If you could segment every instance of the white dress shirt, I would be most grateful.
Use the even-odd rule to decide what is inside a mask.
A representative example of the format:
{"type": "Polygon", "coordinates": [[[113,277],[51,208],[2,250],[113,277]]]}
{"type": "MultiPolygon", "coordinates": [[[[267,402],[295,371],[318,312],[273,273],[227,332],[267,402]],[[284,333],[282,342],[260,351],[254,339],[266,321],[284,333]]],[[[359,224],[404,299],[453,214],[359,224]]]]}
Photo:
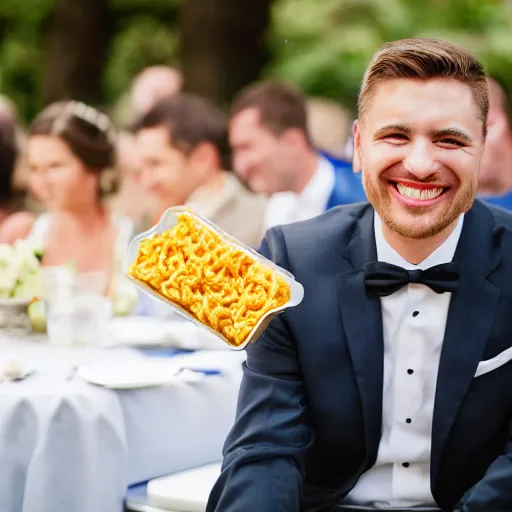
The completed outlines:
{"type": "Polygon", "coordinates": [[[314,174],[309,182],[300,194],[292,192],[283,192],[272,195],[268,203],[266,211],[265,220],[266,229],[278,225],[283,225],[312,218],[324,212],[335,183],[335,172],[331,163],[324,156],[319,156],[317,167],[314,174]]]}
{"type": "MultiPolygon", "coordinates": [[[[424,505],[436,505],[431,491],[430,468],[432,426],[437,375],[451,296],[449,292],[438,294],[423,284],[410,284],[397,292],[381,299],[384,347],[384,363],[382,417],[382,433],[375,465],[362,476],[347,498],[347,502],[371,505],[376,508],[409,507],[424,505]]],[[[413,265],[403,259],[385,240],[382,231],[381,219],[375,214],[374,227],[378,260],[400,266],[406,269],[424,269],[452,261],[463,225],[463,216],[460,217],[454,230],[443,244],[419,265],[413,265]]]]}

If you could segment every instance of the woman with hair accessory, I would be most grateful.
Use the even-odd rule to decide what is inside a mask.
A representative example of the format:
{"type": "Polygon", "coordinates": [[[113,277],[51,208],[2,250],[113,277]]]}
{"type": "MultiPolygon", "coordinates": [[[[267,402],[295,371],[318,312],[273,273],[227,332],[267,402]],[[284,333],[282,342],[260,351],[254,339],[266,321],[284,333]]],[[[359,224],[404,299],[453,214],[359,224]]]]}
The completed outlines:
{"type": "Polygon", "coordinates": [[[31,172],[30,179],[32,189],[36,191],[49,212],[38,217],[27,236],[42,248],[44,266],[60,267],[71,263],[79,274],[94,274],[102,277],[101,291],[106,294],[116,294],[114,283],[119,282],[120,265],[133,232],[133,221],[109,212],[103,202],[104,189],[102,179],[105,175],[105,171],[113,166],[115,159],[116,132],[109,118],[103,113],[81,102],[73,101],[53,104],[44,109],[35,120],[28,131],[27,150],[27,162],[31,172]]]}

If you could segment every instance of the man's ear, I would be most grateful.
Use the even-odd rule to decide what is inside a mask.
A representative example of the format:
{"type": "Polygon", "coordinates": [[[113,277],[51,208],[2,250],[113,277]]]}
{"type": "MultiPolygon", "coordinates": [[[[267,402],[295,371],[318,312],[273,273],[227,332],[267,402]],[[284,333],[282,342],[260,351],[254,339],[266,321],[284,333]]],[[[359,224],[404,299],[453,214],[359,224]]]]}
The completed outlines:
{"type": "Polygon", "coordinates": [[[361,137],[359,120],[355,120],[353,124],[353,139],[354,143],[353,158],[353,172],[357,173],[361,172],[362,168],[360,156],[361,142],[361,137]]]}
{"type": "Polygon", "coordinates": [[[301,130],[296,128],[289,128],[282,133],[281,138],[282,140],[286,141],[289,145],[294,146],[302,146],[307,145],[307,141],[305,133],[301,130]]]}
{"type": "Polygon", "coordinates": [[[189,160],[193,161],[195,163],[199,163],[211,167],[218,165],[218,151],[212,143],[208,142],[201,142],[193,149],[189,156],[189,160]]]}

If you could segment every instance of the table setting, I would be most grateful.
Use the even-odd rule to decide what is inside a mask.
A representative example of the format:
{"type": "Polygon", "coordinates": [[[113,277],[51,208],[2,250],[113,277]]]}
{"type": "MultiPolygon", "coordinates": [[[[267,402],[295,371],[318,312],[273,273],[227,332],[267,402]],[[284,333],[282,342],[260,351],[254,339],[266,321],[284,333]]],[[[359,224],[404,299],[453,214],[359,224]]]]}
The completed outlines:
{"type": "Polygon", "coordinates": [[[131,485],[170,473],[220,460],[223,441],[234,419],[237,392],[241,378],[243,355],[231,352],[217,337],[175,314],[160,318],[127,315],[127,308],[116,316],[112,299],[101,296],[98,276],[77,274],[72,267],[42,269],[35,249],[25,246],[4,250],[0,247],[0,307],[5,322],[0,326],[0,511],[5,512],[41,512],[45,511],[102,512],[122,511],[127,488],[131,485]],[[209,418],[208,436],[202,418],[209,418]]]}
{"type": "Polygon", "coordinates": [[[41,337],[36,340],[18,338],[0,334],[0,489],[0,510],[7,512],[40,512],[46,510],[61,510],[110,512],[121,509],[127,486],[198,465],[220,460],[223,441],[234,418],[236,399],[242,371],[243,354],[220,350],[182,351],[172,357],[152,356],[131,347],[72,347],[52,346],[41,337]],[[208,418],[208,436],[205,435],[204,418],[208,418]]]}
{"type": "MultiPolygon", "coordinates": [[[[106,277],[97,272],[77,272],[73,265],[43,268],[38,250],[24,243],[7,248],[0,245],[0,296],[20,318],[0,326],[0,511],[5,512],[106,512],[121,511],[128,487],[202,466],[220,463],[224,440],[233,423],[245,354],[242,349],[259,335],[275,314],[302,301],[303,288],[291,275],[188,211],[171,209],[165,213],[160,224],[133,240],[128,249],[122,275],[116,276],[114,289],[105,294],[106,277]],[[154,317],[138,314],[138,297],[145,297],[145,311],[162,311],[154,317]],[[180,238],[188,229],[190,242],[180,242],[180,238]],[[169,250],[167,260],[154,256],[169,250]],[[171,269],[173,257],[178,267],[171,269]]],[[[4,314],[6,320],[15,316],[4,314]]]]}

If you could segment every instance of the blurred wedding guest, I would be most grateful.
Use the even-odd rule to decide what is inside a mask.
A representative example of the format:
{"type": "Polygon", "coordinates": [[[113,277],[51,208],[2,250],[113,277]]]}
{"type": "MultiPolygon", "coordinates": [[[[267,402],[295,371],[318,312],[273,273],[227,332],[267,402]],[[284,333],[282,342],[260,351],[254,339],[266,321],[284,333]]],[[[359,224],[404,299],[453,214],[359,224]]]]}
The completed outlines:
{"type": "Polygon", "coordinates": [[[133,78],[131,85],[127,91],[120,97],[112,111],[112,117],[117,126],[125,127],[126,128],[133,125],[135,121],[148,111],[158,102],[162,99],[180,93],[183,87],[183,78],[181,72],[177,69],[169,66],[161,65],[156,65],[145,68],[133,78]]]}
{"type": "Polygon", "coordinates": [[[488,78],[490,97],[490,106],[487,127],[487,133],[479,176],[479,192],[480,198],[487,202],[507,209],[512,211],[512,132],[510,114],[510,101],[506,91],[494,78],[488,78]]]}
{"type": "Polygon", "coordinates": [[[351,134],[351,119],[348,113],[335,102],[324,98],[311,97],[307,99],[306,107],[307,109],[307,125],[312,144],[317,148],[324,151],[338,158],[343,159],[345,155],[345,146],[351,134]]]}
{"type": "Polygon", "coordinates": [[[137,75],[132,83],[131,94],[130,93],[133,115],[140,116],[152,109],[159,101],[169,96],[177,94],[182,91],[183,82],[183,78],[180,71],[172,67],[160,65],[146,68],[137,75]]]}
{"type": "Polygon", "coordinates": [[[126,216],[132,219],[137,225],[145,216],[150,215],[154,208],[152,205],[152,198],[147,194],[141,194],[140,185],[140,164],[134,135],[128,131],[124,131],[119,134],[117,144],[116,153],[117,157],[116,162],[116,166],[118,181],[118,186],[116,191],[108,200],[109,207],[118,214],[126,216]]]}
{"type": "Polygon", "coordinates": [[[93,272],[102,276],[105,286],[105,292],[112,291],[111,286],[119,271],[120,263],[125,254],[127,245],[133,233],[133,224],[129,219],[110,213],[103,203],[102,175],[114,162],[115,131],[108,117],[97,110],[80,102],[71,101],[49,105],[35,120],[29,130],[27,144],[27,160],[31,175],[32,187],[38,192],[49,212],[38,217],[32,225],[28,237],[40,246],[44,252],[43,264],[47,266],[58,266],[73,263],[78,272],[85,273],[93,272]]]}
{"type": "Polygon", "coordinates": [[[181,94],[163,100],[141,118],[134,127],[141,166],[141,189],[150,194],[157,208],[154,217],[146,220],[140,229],[146,229],[155,224],[160,216],[170,206],[187,205],[213,222],[230,234],[251,247],[259,247],[263,233],[263,218],[266,205],[266,199],[247,190],[234,174],[226,170],[228,149],[225,118],[217,108],[201,97],[188,94],[181,94]]]}
{"type": "Polygon", "coordinates": [[[25,191],[28,186],[28,173],[25,165],[22,165],[23,159],[24,133],[20,121],[18,111],[15,104],[7,97],[0,94],[0,117],[2,121],[10,126],[9,130],[13,130],[11,136],[14,141],[18,154],[16,160],[14,171],[12,178],[12,185],[15,190],[20,191],[25,191]]]}
{"type": "MultiPolygon", "coordinates": [[[[14,141],[14,145],[18,154],[17,156],[12,178],[12,187],[16,196],[16,212],[4,223],[2,236],[7,234],[7,238],[10,239],[9,233],[13,233],[17,238],[29,229],[35,217],[35,214],[45,211],[45,206],[42,201],[38,190],[33,189],[31,185],[30,174],[26,159],[26,135],[25,128],[21,122],[19,114],[15,104],[7,97],[0,94],[0,118],[10,126],[9,131],[11,131],[10,139],[14,141]],[[22,228],[26,225],[26,229],[22,228]]],[[[15,240],[10,240],[10,243],[15,240]]]]}
{"type": "Polygon", "coordinates": [[[4,107],[3,102],[0,106],[0,243],[12,243],[27,234],[35,218],[35,214],[23,210],[23,193],[15,188],[14,177],[19,155],[19,143],[16,119],[12,111],[4,107]]]}
{"type": "Polygon", "coordinates": [[[366,200],[360,177],[353,173],[351,164],[328,156],[319,151],[312,142],[307,123],[306,103],[302,93],[292,86],[277,82],[263,82],[246,88],[233,103],[229,125],[229,138],[233,154],[234,169],[251,190],[270,196],[265,223],[267,228],[280,224],[286,224],[314,217],[335,206],[366,200]]]}

